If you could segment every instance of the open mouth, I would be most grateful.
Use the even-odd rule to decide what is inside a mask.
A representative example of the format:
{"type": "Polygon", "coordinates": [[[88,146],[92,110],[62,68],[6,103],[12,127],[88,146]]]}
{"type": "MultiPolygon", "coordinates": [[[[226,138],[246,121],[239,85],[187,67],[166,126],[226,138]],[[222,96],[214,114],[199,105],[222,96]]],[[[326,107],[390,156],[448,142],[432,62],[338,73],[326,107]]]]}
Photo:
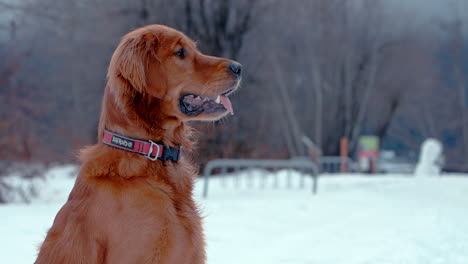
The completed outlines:
{"type": "Polygon", "coordinates": [[[195,116],[203,112],[210,114],[223,112],[227,111],[233,115],[234,113],[232,105],[230,100],[227,96],[235,89],[231,89],[217,96],[204,96],[192,94],[183,94],[180,98],[180,108],[183,113],[190,116],[195,116]]]}

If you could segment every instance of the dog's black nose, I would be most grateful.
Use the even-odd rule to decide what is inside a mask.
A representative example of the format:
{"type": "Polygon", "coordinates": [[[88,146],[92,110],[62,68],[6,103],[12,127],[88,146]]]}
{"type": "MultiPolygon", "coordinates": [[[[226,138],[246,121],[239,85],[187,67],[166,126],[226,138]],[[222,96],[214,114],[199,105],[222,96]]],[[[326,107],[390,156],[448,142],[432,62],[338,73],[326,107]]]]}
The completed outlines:
{"type": "Polygon", "coordinates": [[[229,68],[230,71],[234,74],[239,77],[241,76],[242,69],[242,65],[241,64],[236,62],[231,62],[233,63],[230,63],[228,68],[229,68]]]}

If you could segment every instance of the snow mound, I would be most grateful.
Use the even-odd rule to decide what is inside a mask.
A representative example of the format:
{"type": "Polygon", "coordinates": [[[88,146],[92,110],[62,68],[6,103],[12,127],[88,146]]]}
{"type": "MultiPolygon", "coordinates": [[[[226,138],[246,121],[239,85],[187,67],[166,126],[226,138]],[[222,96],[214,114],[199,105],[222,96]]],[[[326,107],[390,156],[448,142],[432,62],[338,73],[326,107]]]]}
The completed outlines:
{"type": "MultiPolygon", "coordinates": [[[[64,166],[55,166],[44,172],[37,172],[38,175],[34,177],[24,175],[29,173],[25,173],[23,169],[1,178],[3,187],[1,190],[3,200],[9,203],[28,203],[39,202],[64,201],[64,190],[70,190],[73,184],[73,180],[76,175],[77,167],[73,165],[66,165],[64,166]],[[60,197],[56,197],[58,193],[60,197]]],[[[38,171],[41,169],[34,168],[38,171]]]]}
{"type": "Polygon", "coordinates": [[[435,139],[429,138],[423,142],[421,149],[419,160],[415,170],[415,176],[435,176],[440,175],[442,163],[443,163],[442,150],[442,146],[441,142],[435,139]]]}

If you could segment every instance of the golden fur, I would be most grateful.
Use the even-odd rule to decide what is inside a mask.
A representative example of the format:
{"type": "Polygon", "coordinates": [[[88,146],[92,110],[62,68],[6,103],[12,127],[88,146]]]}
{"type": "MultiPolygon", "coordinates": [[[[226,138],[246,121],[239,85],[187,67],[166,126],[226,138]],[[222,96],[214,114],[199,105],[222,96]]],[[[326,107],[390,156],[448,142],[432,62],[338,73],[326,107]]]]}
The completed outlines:
{"type": "Polygon", "coordinates": [[[72,263],[157,263],[198,264],[205,263],[205,245],[202,228],[202,220],[192,196],[193,182],[197,171],[189,158],[193,146],[192,131],[185,121],[192,120],[216,120],[227,114],[201,114],[195,117],[184,115],[179,108],[179,97],[186,92],[204,95],[217,95],[230,87],[238,85],[239,80],[233,77],[226,69],[232,61],[201,54],[190,39],[176,30],[160,25],[151,25],[136,30],[123,37],[112,57],[108,72],[108,82],[105,89],[99,126],[98,144],[83,149],[80,158],[82,165],[74,187],[66,203],[58,213],[40,249],[36,264],[72,263]],[[101,143],[104,128],[129,137],[162,142],[168,146],[184,148],[179,162],[165,161],[152,161],[141,155],[117,149],[101,143]],[[188,55],[182,59],[173,54],[182,47],[188,55]]]}

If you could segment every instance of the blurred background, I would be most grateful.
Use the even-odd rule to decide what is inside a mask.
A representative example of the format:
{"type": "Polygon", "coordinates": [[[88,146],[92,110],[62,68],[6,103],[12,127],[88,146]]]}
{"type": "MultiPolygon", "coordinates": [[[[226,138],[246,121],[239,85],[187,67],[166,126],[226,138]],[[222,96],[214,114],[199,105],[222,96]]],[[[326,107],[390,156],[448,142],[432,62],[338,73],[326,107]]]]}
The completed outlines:
{"type": "Polygon", "coordinates": [[[356,157],[360,135],[378,136],[379,148],[393,151],[400,157],[415,162],[424,138],[432,137],[442,141],[446,158],[444,169],[448,171],[468,171],[468,101],[466,77],[468,70],[468,2],[463,0],[300,0],[288,1],[262,0],[210,1],[188,0],[83,0],[75,1],[53,0],[0,0],[0,160],[47,162],[72,162],[79,147],[94,143],[107,67],[112,53],[122,35],[140,26],[156,23],[166,24],[182,31],[195,40],[204,53],[239,60],[246,68],[242,88],[233,99],[237,115],[215,124],[197,124],[200,131],[200,147],[206,159],[217,157],[287,157],[305,154],[301,137],[306,134],[327,155],[339,155],[340,137],[346,137],[349,142],[349,157],[356,157]]]}
{"type": "MultiPolygon", "coordinates": [[[[180,30],[196,41],[201,51],[207,54],[235,59],[244,65],[243,85],[232,98],[236,115],[215,123],[193,123],[199,132],[199,154],[196,158],[203,169],[210,160],[223,158],[287,160],[294,157],[306,157],[312,160],[321,176],[338,176],[324,185],[324,190],[335,191],[368,184],[359,180],[343,187],[338,179],[348,173],[395,173],[412,175],[423,155],[422,144],[426,141],[429,163],[437,167],[436,172],[457,173],[457,181],[446,188],[451,193],[458,186],[466,186],[459,193],[468,191],[466,184],[468,166],[468,0],[463,0],[126,0],[0,0],[0,202],[15,201],[9,193],[19,185],[11,176],[47,178],[45,171],[52,165],[76,163],[75,155],[80,148],[96,142],[98,120],[109,60],[121,37],[133,29],[149,24],[165,24],[180,30]]],[[[19,192],[22,201],[32,201],[46,185],[35,182],[19,192]]],[[[468,255],[460,253],[451,259],[438,262],[422,258],[422,263],[467,263],[468,255]]],[[[452,204],[468,204],[465,196],[454,196],[439,208],[459,208],[452,204]]],[[[468,238],[463,236],[450,249],[468,250],[468,238]]],[[[429,186],[418,182],[412,187],[423,190],[436,190],[441,182],[434,182],[429,186]]],[[[438,214],[421,213],[440,224],[450,226],[455,223],[442,221],[438,214]]],[[[214,168],[222,174],[234,170],[236,166],[227,165],[214,168]]],[[[367,216],[354,220],[363,223],[378,223],[380,219],[368,220],[367,216]]],[[[388,263],[419,263],[411,257],[388,263]]],[[[371,187],[372,193],[387,185],[379,181],[377,186],[371,187]]],[[[387,263],[377,258],[369,262],[355,263],[387,263]]],[[[291,263],[296,260],[279,258],[281,263],[291,263]]],[[[449,215],[451,219],[462,219],[468,216],[449,215]]],[[[304,208],[311,205],[301,200],[304,208]]],[[[302,258],[296,263],[309,263],[302,258]]],[[[410,188],[397,185],[399,190],[410,188]]],[[[439,255],[442,251],[428,250],[439,255]]],[[[441,233],[448,242],[452,239],[441,233]]]]}

